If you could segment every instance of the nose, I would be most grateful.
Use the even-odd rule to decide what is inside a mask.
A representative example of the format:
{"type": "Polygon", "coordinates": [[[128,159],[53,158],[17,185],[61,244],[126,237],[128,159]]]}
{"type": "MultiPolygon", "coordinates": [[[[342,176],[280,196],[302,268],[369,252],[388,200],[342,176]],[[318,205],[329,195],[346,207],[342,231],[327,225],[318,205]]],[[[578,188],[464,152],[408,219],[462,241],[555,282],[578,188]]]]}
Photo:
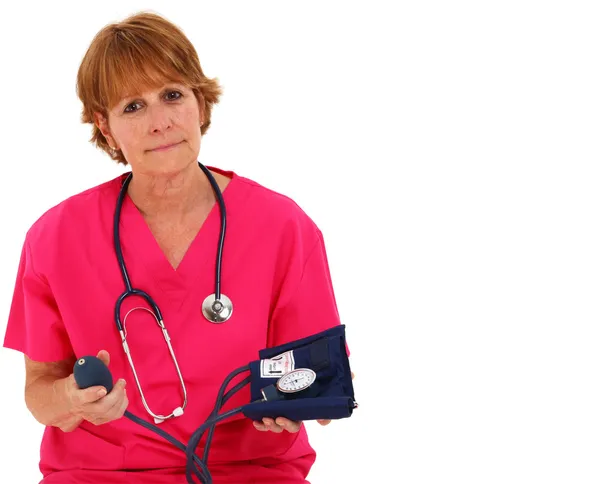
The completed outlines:
{"type": "Polygon", "coordinates": [[[152,106],[148,108],[149,115],[150,131],[154,133],[159,132],[164,132],[170,129],[173,125],[172,114],[172,110],[167,106],[160,104],[152,106]]]}

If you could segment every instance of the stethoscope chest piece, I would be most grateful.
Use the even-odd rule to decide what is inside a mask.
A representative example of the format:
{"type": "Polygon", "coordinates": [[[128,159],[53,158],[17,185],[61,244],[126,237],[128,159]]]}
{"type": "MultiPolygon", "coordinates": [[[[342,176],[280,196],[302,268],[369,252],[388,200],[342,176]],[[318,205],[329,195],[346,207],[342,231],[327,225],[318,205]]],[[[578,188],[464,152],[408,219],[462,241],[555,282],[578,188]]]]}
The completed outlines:
{"type": "Polygon", "coordinates": [[[225,322],[231,317],[233,310],[233,306],[231,300],[225,295],[221,293],[220,299],[216,301],[215,294],[207,296],[202,305],[202,312],[207,320],[213,323],[219,324],[225,322]]]}

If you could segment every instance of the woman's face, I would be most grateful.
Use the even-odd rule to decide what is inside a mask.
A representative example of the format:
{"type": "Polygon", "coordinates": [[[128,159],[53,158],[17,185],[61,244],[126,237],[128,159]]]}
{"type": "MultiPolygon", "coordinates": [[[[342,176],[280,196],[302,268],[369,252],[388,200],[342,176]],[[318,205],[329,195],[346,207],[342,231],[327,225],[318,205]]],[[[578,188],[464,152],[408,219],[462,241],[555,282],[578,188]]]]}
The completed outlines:
{"type": "Polygon", "coordinates": [[[152,176],[174,174],[180,171],[192,163],[197,163],[201,140],[201,125],[204,120],[197,100],[192,90],[180,83],[165,83],[161,88],[148,90],[137,95],[123,97],[117,104],[108,111],[108,120],[97,112],[95,117],[97,125],[111,146],[121,150],[133,172],[142,173],[152,176]],[[166,148],[160,147],[176,144],[166,148]]]}

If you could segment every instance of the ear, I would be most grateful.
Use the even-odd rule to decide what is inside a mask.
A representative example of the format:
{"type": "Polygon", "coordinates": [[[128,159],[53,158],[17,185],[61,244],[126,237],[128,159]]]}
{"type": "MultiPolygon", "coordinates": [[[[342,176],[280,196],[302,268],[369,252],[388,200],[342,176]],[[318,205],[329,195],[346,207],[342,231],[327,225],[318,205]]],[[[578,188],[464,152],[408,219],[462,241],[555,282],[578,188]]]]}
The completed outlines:
{"type": "Polygon", "coordinates": [[[205,105],[204,98],[200,92],[196,92],[196,98],[199,110],[199,114],[200,126],[204,126],[206,120],[205,105]]]}
{"type": "Polygon", "coordinates": [[[206,112],[205,107],[204,100],[202,97],[202,102],[200,106],[200,117],[201,125],[203,126],[206,122],[206,112]]]}
{"type": "Polygon", "coordinates": [[[94,115],[94,122],[103,135],[106,139],[108,144],[113,148],[117,148],[114,138],[113,138],[109,129],[107,120],[101,113],[95,112],[94,115]]]}

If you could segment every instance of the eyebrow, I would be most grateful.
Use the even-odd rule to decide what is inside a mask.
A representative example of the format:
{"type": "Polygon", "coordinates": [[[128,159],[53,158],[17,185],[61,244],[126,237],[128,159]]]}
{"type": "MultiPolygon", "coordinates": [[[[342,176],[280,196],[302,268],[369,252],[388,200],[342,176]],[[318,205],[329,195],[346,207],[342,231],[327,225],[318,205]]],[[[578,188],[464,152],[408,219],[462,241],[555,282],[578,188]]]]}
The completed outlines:
{"type": "MultiPolygon", "coordinates": [[[[129,94],[121,97],[121,101],[120,101],[119,105],[128,104],[139,99],[139,98],[143,97],[141,93],[135,93],[133,94],[129,94]]],[[[161,95],[165,91],[175,87],[179,89],[183,89],[183,84],[176,82],[170,82],[166,84],[160,91],[161,95]]]]}

